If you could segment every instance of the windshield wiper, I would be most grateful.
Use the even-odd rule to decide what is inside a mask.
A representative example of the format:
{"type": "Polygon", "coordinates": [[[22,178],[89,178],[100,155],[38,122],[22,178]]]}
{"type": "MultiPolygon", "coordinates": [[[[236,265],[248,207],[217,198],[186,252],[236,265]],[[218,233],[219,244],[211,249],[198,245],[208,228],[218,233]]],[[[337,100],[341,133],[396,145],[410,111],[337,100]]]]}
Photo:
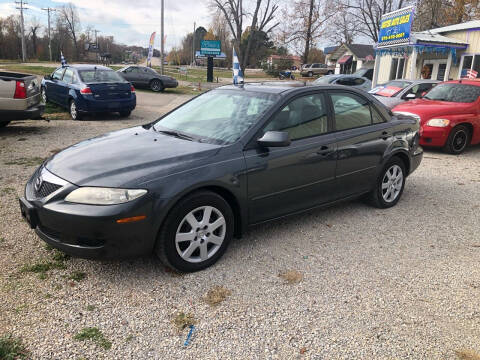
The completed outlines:
{"type": "Polygon", "coordinates": [[[192,137],[188,135],[181,133],[177,131],[169,130],[155,130],[161,133],[179,138],[191,141],[192,141],[196,140],[192,137]]]}

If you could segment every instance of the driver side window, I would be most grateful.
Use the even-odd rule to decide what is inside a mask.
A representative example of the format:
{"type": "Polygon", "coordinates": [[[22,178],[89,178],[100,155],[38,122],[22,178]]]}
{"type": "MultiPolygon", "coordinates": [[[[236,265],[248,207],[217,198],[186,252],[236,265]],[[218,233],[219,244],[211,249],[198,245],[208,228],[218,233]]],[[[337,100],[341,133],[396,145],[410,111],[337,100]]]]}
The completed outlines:
{"type": "Polygon", "coordinates": [[[278,112],[274,116],[268,125],[264,128],[264,132],[271,131],[284,131],[288,133],[291,140],[297,140],[323,134],[328,132],[328,121],[327,110],[325,102],[325,98],[323,94],[311,94],[293,100],[278,112]]]}
{"type": "Polygon", "coordinates": [[[55,80],[61,80],[63,76],[63,73],[65,69],[63,68],[59,68],[61,69],[58,69],[53,73],[52,78],[55,80]]]}

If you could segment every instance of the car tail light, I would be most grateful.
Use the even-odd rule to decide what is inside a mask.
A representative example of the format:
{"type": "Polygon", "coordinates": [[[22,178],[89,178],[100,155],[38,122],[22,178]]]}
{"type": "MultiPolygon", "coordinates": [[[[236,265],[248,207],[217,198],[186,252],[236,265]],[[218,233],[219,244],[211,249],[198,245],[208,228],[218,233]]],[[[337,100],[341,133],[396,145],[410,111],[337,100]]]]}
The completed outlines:
{"type": "Polygon", "coordinates": [[[81,94],[87,95],[92,94],[92,90],[88,87],[84,87],[86,88],[82,88],[80,91],[81,94]]]}
{"type": "Polygon", "coordinates": [[[131,93],[135,93],[135,89],[133,85],[131,85],[131,93]]]}
{"type": "Polygon", "coordinates": [[[23,81],[16,81],[16,86],[14,96],[15,99],[25,99],[27,98],[27,94],[25,84],[23,81]]]}

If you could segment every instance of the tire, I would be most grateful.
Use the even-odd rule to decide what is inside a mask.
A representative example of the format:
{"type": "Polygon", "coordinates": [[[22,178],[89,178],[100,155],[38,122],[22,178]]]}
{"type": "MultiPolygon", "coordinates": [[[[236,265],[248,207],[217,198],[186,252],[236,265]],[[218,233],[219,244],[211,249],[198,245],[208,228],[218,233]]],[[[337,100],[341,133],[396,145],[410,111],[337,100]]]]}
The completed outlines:
{"type": "Polygon", "coordinates": [[[48,102],[48,98],[47,96],[45,87],[42,87],[41,90],[41,95],[42,101],[46,104],[48,102]]]}
{"type": "Polygon", "coordinates": [[[157,79],[153,79],[150,83],[150,87],[152,91],[156,92],[160,92],[164,91],[164,87],[162,81],[157,79]]]}
{"type": "Polygon", "coordinates": [[[231,208],[224,198],[217,194],[209,191],[199,191],[187,196],[179,201],[169,213],[160,230],[157,239],[155,249],[156,254],[165,265],[180,272],[192,272],[201,270],[212,265],[224,254],[233,235],[234,229],[234,216],[231,208]],[[223,217],[224,223],[215,228],[211,227],[204,228],[203,222],[207,220],[203,219],[207,209],[210,209],[211,214],[208,221],[210,225],[217,223],[223,217]],[[176,242],[177,235],[184,241],[176,242]],[[193,225],[186,219],[188,215],[193,225]],[[203,255],[200,249],[205,249],[203,255]],[[211,242],[215,238],[216,242],[211,242]]]}
{"type": "Polygon", "coordinates": [[[69,108],[70,115],[72,119],[73,120],[80,120],[82,119],[82,115],[77,109],[75,101],[72,99],[71,101],[70,99],[69,108]]]}
{"type": "Polygon", "coordinates": [[[3,128],[7,126],[10,122],[11,121],[2,121],[4,122],[0,122],[0,128],[3,128]]]}
{"type": "Polygon", "coordinates": [[[445,145],[443,149],[446,153],[458,155],[464,152],[470,141],[471,135],[470,130],[467,126],[463,125],[458,125],[452,129],[449,135],[445,145]]]}
{"type": "Polygon", "coordinates": [[[122,111],[118,113],[121,115],[119,116],[124,117],[129,117],[131,115],[131,111],[122,111]]]}
{"type": "Polygon", "coordinates": [[[294,80],[295,80],[295,75],[291,75],[291,79],[294,80]]]}
{"type": "Polygon", "coordinates": [[[327,70],[327,75],[329,75],[333,74],[333,71],[329,70],[328,72],[327,70]]]}
{"type": "Polygon", "coordinates": [[[375,187],[370,194],[370,199],[373,206],[384,209],[392,207],[396,205],[402,196],[405,184],[406,176],[405,164],[400,158],[393,156],[386,164],[380,173],[376,181],[375,187]],[[391,181],[390,177],[395,177],[391,181]]]}
{"type": "Polygon", "coordinates": [[[279,75],[279,80],[284,80],[285,78],[285,76],[281,75],[279,75]]]}
{"type": "Polygon", "coordinates": [[[307,77],[313,77],[313,72],[309,71],[307,75],[309,76],[307,77]]]}

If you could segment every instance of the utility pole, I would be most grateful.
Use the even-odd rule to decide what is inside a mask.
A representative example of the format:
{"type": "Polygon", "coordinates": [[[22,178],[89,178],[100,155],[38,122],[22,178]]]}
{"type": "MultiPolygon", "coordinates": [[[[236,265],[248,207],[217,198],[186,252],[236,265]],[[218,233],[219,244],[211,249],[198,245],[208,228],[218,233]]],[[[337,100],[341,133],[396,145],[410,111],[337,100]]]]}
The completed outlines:
{"type": "Polygon", "coordinates": [[[21,28],[21,33],[22,53],[22,62],[26,62],[26,44],[25,39],[24,22],[24,18],[23,11],[29,9],[24,7],[26,4],[24,0],[15,1],[15,2],[18,6],[16,8],[20,10],[21,28]]]}
{"type": "Polygon", "coordinates": [[[48,17],[48,37],[49,43],[48,48],[49,46],[49,56],[50,62],[52,62],[52,58],[51,39],[51,22],[50,13],[56,11],[56,9],[48,7],[49,8],[42,8],[42,10],[47,11],[48,17]]]}
{"type": "Polygon", "coordinates": [[[194,22],[194,26],[192,38],[192,67],[195,63],[195,36],[196,26],[196,22],[194,22]]]}
{"type": "Polygon", "coordinates": [[[161,65],[160,63],[161,75],[165,74],[164,73],[164,0],[161,0],[161,50],[160,59],[161,65]]]}
{"type": "Polygon", "coordinates": [[[101,31],[94,29],[93,31],[95,34],[96,51],[97,54],[96,57],[97,62],[99,59],[99,51],[98,38],[97,33],[101,32],[101,31]]]}

